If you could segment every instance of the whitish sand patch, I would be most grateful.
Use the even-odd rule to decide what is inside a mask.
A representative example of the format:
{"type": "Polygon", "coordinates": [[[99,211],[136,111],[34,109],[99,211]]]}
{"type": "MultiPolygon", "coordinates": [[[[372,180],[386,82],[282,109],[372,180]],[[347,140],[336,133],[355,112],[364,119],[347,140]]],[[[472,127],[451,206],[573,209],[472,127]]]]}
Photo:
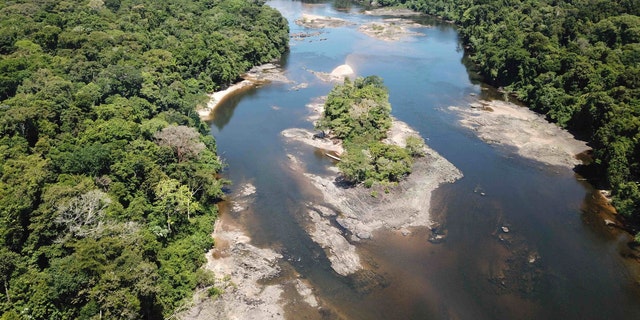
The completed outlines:
{"type": "Polygon", "coordinates": [[[275,82],[292,83],[284,74],[283,70],[278,66],[271,63],[270,63],[254,67],[242,76],[243,80],[230,86],[223,90],[217,91],[209,95],[209,100],[206,106],[198,108],[197,111],[201,119],[206,120],[210,120],[213,112],[225,99],[241,91],[255,86],[259,84],[270,82],[275,82]]]}

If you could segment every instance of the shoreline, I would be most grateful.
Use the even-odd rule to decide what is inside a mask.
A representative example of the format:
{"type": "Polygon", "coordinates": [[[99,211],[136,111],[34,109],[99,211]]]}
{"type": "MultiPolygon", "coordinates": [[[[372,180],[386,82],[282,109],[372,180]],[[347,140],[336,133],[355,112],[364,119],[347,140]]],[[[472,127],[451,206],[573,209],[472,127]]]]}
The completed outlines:
{"type": "Polygon", "coordinates": [[[458,121],[461,126],[474,132],[479,139],[491,145],[514,148],[505,152],[513,152],[524,158],[536,161],[546,165],[568,168],[572,169],[583,162],[576,156],[590,149],[585,142],[577,139],[567,131],[548,121],[541,115],[527,108],[511,103],[498,100],[487,101],[482,99],[477,101],[469,103],[467,107],[451,106],[447,108],[461,117],[458,121]]]}
{"type": "Polygon", "coordinates": [[[399,10],[378,9],[371,11],[365,11],[364,14],[371,16],[386,16],[388,17],[376,22],[356,23],[339,18],[303,13],[294,23],[309,29],[314,29],[337,28],[351,26],[357,26],[357,30],[363,34],[376,39],[387,42],[392,42],[404,40],[414,37],[420,37],[425,35],[411,30],[413,28],[428,28],[429,26],[420,24],[408,19],[412,16],[418,16],[422,14],[410,14],[407,10],[397,9],[399,10]]]}
{"type": "Polygon", "coordinates": [[[231,95],[249,87],[255,86],[255,82],[246,79],[234,84],[223,90],[214,92],[208,95],[210,99],[207,103],[206,107],[197,109],[197,112],[201,119],[206,121],[212,119],[212,114],[219,105],[231,95]]]}
{"type": "Polygon", "coordinates": [[[291,313],[307,315],[311,319],[317,318],[322,309],[329,313],[330,307],[317,297],[313,286],[290,266],[281,253],[272,248],[261,248],[253,244],[246,231],[233,215],[250,214],[257,191],[253,184],[245,183],[234,193],[233,198],[217,220],[212,235],[216,244],[206,255],[207,260],[202,268],[214,272],[215,286],[220,293],[210,298],[206,293],[206,288],[200,290],[195,294],[192,302],[176,317],[183,320],[216,319],[287,319],[291,313]]]}
{"type": "Polygon", "coordinates": [[[201,120],[205,121],[212,120],[213,116],[212,115],[216,108],[228,98],[240,92],[257,86],[261,84],[273,82],[292,83],[284,74],[283,70],[277,65],[273,63],[268,63],[259,66],[255,66],[241,76],[242,80],[231,85],[228,88],[208,94],[209,100],[206,105],[207,106],[197,108],[196,110],[201,120]]]}
{"type": "MultiPolygon", "coordinates": [[[[327,173],[323,175],[312,174],[306,170],[304,162],[294,155],[289,153],[290,167],[294,172],[320,193],[322,201],[307,204],[310,223],[307,231],[315,242],[324,249],[334,271],[343,276],[357,276],[363,272],[371,272],[362,262],[355,243],[373,238],[376,231],[384,230],[397,231],[404,235],[411,234],[410,228],[431,228],[434,223],[431,216],[431,195],[441,184],[453,182],[463,177],[462,173],[443,157],[425,144],[423,157],[415,158],[411,173],[405,179],[395,186],[376,185],[371,188],[365,188],[362,184],[346,187],[341,182],[339,178],[340,174],[335,163],[327,168],[327,173]]],[[[335,152],[339,154],[342,150],[341,142],[327,139],[313,138],[313,132],[307,129],[291,128],[281,132],[286,144],[299,143],[327,152],[335,152]]],[[[419,133],[400,120],[392,118],[392,126],[384,142],[403,147],[407,137],[414,136],[420,137],[419,133]]],[[[316,98],[307,106],[311,114],[306,118],[311,122],[319,118],[323,111],[322,99],[316,98]]]]}
{"type": "Polygon", "coordinates": [[[405,17],[424,16],[425,14],[405,8],[395,7],[380,7],[367,10],[362,12],[363,15],[376,16],[382,16],[401,17],[405,17]]]}

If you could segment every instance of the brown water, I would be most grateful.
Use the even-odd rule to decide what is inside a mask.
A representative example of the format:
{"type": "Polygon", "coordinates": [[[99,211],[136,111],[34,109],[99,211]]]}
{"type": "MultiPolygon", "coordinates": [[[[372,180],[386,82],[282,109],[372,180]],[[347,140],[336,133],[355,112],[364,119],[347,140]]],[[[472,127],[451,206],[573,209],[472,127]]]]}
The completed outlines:
{"type": "MultiPolygon", "coordinates": [[[[245,213],[226,215],[244,226],[257,246],[274,248],[285,256],[283,265],[309,280],[324,308],[322,313],[289,313],[290,318],[411,319],[640,319],[640,278],[634,258],[639,253],[628,246],[630,239],[626,232],[603,225],[608,209],[593,189],[569,169],[549,167],[534,161],[519,158],[508,150],[487,145],[457,123],[457,117],[446,109],[450,105],[461,105],[487,94],[482,84],[472,80],[463,62],[463,54],[455,27],[424,17],[420,21],[434,27],[415,29],[425,36],[392,43],[372,39],[358,32],[356,26],[320,30],[322,35],[292,42],[291,53],[281,62],[292,81],[309,83],[308,88],[294,91],[291,84],[271,84],[244,92],[217,108],[210,132],[217,138],[219,152],[229,165],[224,174],[238,185],[252,182],[258,189],[253,204],[245,213]],[[431,146],[462,171],[465,178],[436,190],[432,199],[432,216],[442,223],[447,232],[447,239],[439,245],[428,242],[429,230],[416,229],[408,236],[388,231],[376,233],[373,239],[355,244],[371,272],[362,277],[342,277],[332,270],[323,250],[303,231],[307,221],[306,201],[320,201],[318,193],[288,167],[287,153],[294,154],[306,163],[311,172],[324,172],[331,162],[311,147],[284,144],[279,132],[290,127],[312,128],[305,105],[314,98],[328,93],[332,85],[319,81],[309,70],[328,72],[346,62],[353,66],[358,75],[380,75],[389,89],[393,115],[417,129],[431,146]],[[501,232],[501,226],[509,226],[509,233],[501,232]]],[[[382,18],[362,16],[358,7],[343,7],[330,3],[304,4],[300,2],[279,0],[267,2],[289,19],[292,33],[309,31],[292,23],[304,12],[337,17],[359,23],[382,18]]]]}

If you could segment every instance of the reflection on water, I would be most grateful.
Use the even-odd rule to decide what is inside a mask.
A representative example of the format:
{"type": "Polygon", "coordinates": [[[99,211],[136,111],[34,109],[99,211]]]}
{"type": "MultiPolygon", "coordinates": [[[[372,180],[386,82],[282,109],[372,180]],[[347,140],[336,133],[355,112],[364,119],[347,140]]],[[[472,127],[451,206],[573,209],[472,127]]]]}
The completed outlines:
{"type": "Polygon", "coordinates": [[[242,89],[241,88],[242,93],[239,92],[236,94],[231,95],[225,98],[221,103],[225,107],[219,107],[213,110],[211,115],[212,119],[210,122],[221,132],[229,122],[233,116],[235,110],[238,105],[241,101],[247,97],[255,94],[257,88],[251,87],[247,87],[242,89]]]}
{"type": "MultiPolygon", "coordinates": [[[[284,67],[288,78],[297,83],[309,83],[308,88],[297,91],[290,90],[293,85],[273,84],[249,90],[229,99],[216,110],[211,125],[219,150],[229,165],[224,175],[238,185],[248,180],[257,187],[255,203],[247,211],[229,215],[246,227],[256,245],[275,248],[285,256],[284,265],[310,282],[324,309],[321,313],[292,314],[290,318],[405,319],[569,319],[640,318],[637,264],[631,263],[638,252],[627,245],[630,237],[623,231],[613,231],[602,223],[606,205],[592,196],[595,191],[581,181],[569,169],[551,168],[482,143],[473,133],[459,126],[455,115],[448,112],[447,106],[463,105],[479,97],[492,97],[496,91],[485,90],[466,69],[457,33],[452,25],[429,18],[421,18],[436,27],[418,29],[425,37],[390,43],[373,39],[358,32],[356,26],[321,30],[324,41],[317,39],[291,40],[291,52],[284,67]],[[356,243],[362,259],[368,266],[368,272],[345,278],[333,272],[322,248],[312,241],[305,230],[309,223],[306,202],[321,202],[320,195],[290,168],[289,154],[299,158],[312,172],[322,172],[332,162],[312,148],[284,143],[279,132],[290,127],[312,128],[305,105],[316,97],[328,94],[331,85],[318,80],[308,70],[327,72],[346,61],[362,76],[374,74],[382,77],[389,89],[393,115],[417,129],[432,147],[459,168],[466,176],[454,184],[441,187],[432,197],[432,214],[446,233],[445,241],[437,245],[428,241],[430,231],[425,228],[412,230],[408,236],[388,230],[376,233],[373,240],[356,243]]],[[[357,6],[315,4],[309,5],[293,1],[278,0],[269,2],[288,18],[292,33],[308,31],[292,22],[304,12],[338,17],[359,23],[382,18],[358,15],[357,6]]]]}

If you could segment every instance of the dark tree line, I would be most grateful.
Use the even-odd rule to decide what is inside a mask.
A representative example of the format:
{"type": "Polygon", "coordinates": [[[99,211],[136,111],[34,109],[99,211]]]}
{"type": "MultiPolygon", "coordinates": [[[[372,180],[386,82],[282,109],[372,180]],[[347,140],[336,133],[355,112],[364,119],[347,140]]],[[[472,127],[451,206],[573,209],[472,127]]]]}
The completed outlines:
{"type": "Polygon", "coordinates": [[[549,119],[586,137],[594,149],[594,165],[606,184],[613,189],[614,204],[620,213],[636,222],[640,222],[640,96],[640,2],[634,0],[380,0],[381,5],[403,5],[412,9],[455,21],[465,42],[469,45],[471,58],[487,81],[514,93],[533,109],[546,115],[549,119]]]}
{"type": "Polygon", "coordinates": [[[195,112],[196,106],[205,102],[205,93],[230,84],[251,66],[277,59],[288,48],[288,22],[275,10],[258,1],[232,0],[33,0],[0,1],[0,197],[0,319],[139,319],[157,319],[169,316],[191,296],[196,288],[212,286],[211,275],[199,268],[204,263],[204,254],[212,245],[210,234],[217,213],[215,203],[221,196],[223,182],[216,177],[223,165],[216,154],[216,143],[195,112]]]}

